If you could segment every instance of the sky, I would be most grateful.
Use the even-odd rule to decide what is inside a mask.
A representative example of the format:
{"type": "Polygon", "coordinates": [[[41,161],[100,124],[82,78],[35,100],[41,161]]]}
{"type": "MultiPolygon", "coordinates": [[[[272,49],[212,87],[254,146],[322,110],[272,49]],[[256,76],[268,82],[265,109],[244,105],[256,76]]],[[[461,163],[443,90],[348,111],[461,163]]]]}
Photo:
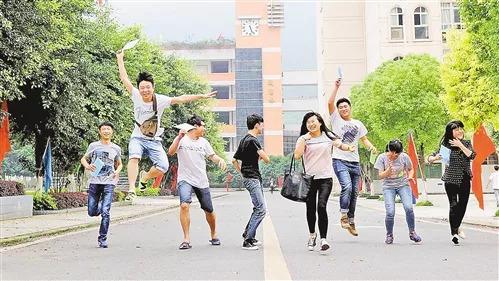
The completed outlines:
{"type": "Polygon", "coordinates": [[[235,26],[235,5],[233,0],[198,0],[194,1],[186,0],[182,1],[154,0],[109,0],[108,3],[112,9],[112,15],[122,24],[127,26],[129,25],[138,24],[142,26],[144,31],[152,40],[160,42],[167,41],[198,41],[208,39],[216,39],[221,35],[225,38],[234,38],[235,26]]]}
{"type": "MultiPolygon", "coordinates": [[[[192,42],[210,39],[217,39],[220,35],[228,39],[235,39],[235,4],[233,0],[185,0],[181,1],[175,0],[107,0],[112,10],[112,15],[122,24],[126,26],[137,24],[141,25],[146,35],[155,42],[174,41],[183,41],[192,42]]],[[[316,68],[316,15],[317,5],[315,0],[301,0],[299,1],[284,1],[285,24],[281,33],[283,64],[283,70],[312,70],[316,68]]]]}

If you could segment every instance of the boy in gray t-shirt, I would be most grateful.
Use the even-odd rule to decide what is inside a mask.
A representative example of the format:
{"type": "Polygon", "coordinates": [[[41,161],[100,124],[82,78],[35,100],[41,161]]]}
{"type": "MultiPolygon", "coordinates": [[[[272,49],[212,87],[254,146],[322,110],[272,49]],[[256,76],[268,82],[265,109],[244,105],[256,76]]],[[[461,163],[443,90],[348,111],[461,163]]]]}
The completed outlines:
{"type": "Polygon", "coordinates": [[[395,198],[397,194],[400,196],[406,215],[406,219],[409,230],[409,238],[416,243],[420,243],[422,241],[421,237],[416,234],[415,229],[415,221],[412,203],[412,192],[409,186],[409,180],[414,180],[414,171],[409,156],[403,152],[403,148],[402,143],[398,140],[391,140],[387,146],[386,152],[379,156],[374,166],[379,172],[379,178],[383,180],[382,186],[386,212],[385,223],[387,233],[385,243],[388,244],[393,244],[393,230],[395,210],[395,198]]]}
{"type": "Polygon", "coordinates": [[[81,162],[85,169],[90,170],[91,174],[89,179],[88,200],[88,214],[91,216],[102,216],[98,239],[98,244],[100,248],[108,248],[107,236],[110,220],[110,210],[113,197],[113,190],[118,180],[120,172],[122,168],[121,155],[121,148],[117,145],[111,142],[114,126],[109,122],[104,122],[99,125],[99,130],[100,140],[90,144],[84,156],[82,157],[81,162]]]}

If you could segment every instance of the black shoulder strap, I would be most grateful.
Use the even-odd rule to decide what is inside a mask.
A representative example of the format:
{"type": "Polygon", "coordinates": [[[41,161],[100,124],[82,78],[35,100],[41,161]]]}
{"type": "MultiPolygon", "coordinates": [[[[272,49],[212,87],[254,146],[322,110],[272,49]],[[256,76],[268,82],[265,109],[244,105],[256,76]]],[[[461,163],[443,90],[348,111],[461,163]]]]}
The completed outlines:
{"type": "Polygon", "coordinates": [[[156,95],[154,92],[153,97],[153,109],[155,113],[156,116],[157,114],[157,102],[156,95]]]}

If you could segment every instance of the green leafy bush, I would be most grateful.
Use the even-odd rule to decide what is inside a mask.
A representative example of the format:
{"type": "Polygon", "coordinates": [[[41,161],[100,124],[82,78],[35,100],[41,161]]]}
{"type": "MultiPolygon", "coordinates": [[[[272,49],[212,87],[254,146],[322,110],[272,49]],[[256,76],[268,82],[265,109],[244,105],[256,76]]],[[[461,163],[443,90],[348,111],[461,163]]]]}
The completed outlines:
{"type": "Polygon", "coordinates": [[[433,206],[433,205],[430,201],[426,200],[427,201],[423,201],[417,202],[416,206],[433,206]]]}
{"type": "Polygon", "coordinates": [[[115,190],[113,194],[113,202],[119,202],[124,201],[125,197],[126,197],[126,193],[122,191],[118,190],[115,190]]]}
{"type": "Polygon", "coordinates": [[[56,201],[50,194],[38,191],[33,194],[33,209],[36,210],[58,210],[56,201]]]}
{"type": "Polygon", "coordinates": [[[153,188],[149,187],[142,191],[141,191],[137,189],[137,196],[159,196],[160,194],[160,188],[153,188]]]}

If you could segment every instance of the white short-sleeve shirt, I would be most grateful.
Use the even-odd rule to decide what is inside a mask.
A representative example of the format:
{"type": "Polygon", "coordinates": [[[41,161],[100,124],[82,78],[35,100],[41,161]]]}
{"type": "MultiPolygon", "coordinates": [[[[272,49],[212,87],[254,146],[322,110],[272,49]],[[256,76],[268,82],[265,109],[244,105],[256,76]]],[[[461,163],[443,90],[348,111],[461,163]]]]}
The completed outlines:
{"type": "Polygon", "coordinates": [[[367,135],[367,129],[361,121],[354,119],[348,120],[344,120],[339,114],[337,109],[331,115],[332,131],[337,135],[338,135],[342,143],[350,145],[354,145],[356,149],[352,152],[348,151],[344,151],[339,149],[333,149],[333,154],[332,159],[338,159],[343,160],[351,162],[360,162],[360,159],[358,149],[358,145],[359,139],[367,135]]]}
{"type": "MultiPolygon", "coordinates": [[[[144,102],[140,94],[138,89],[134,87],[131,94],[133,104],[134,114],[134,120],[140,124],[141,124],[148,119],[154,116],[153,102],[144,102]]],[[[163,133],[165,128],[161,128],[161,118],[165,109],[169,107],[171,103],[172,98],[164,95],[156,94],[157,105],[158,127],[156,134],[155,139],[161,139],[159,138],[163,133]]],[[[138,125],[134,121],[134,128],[132,132],[132,137],[136,137],[152,139],[142,134],[138,125]]]]}

